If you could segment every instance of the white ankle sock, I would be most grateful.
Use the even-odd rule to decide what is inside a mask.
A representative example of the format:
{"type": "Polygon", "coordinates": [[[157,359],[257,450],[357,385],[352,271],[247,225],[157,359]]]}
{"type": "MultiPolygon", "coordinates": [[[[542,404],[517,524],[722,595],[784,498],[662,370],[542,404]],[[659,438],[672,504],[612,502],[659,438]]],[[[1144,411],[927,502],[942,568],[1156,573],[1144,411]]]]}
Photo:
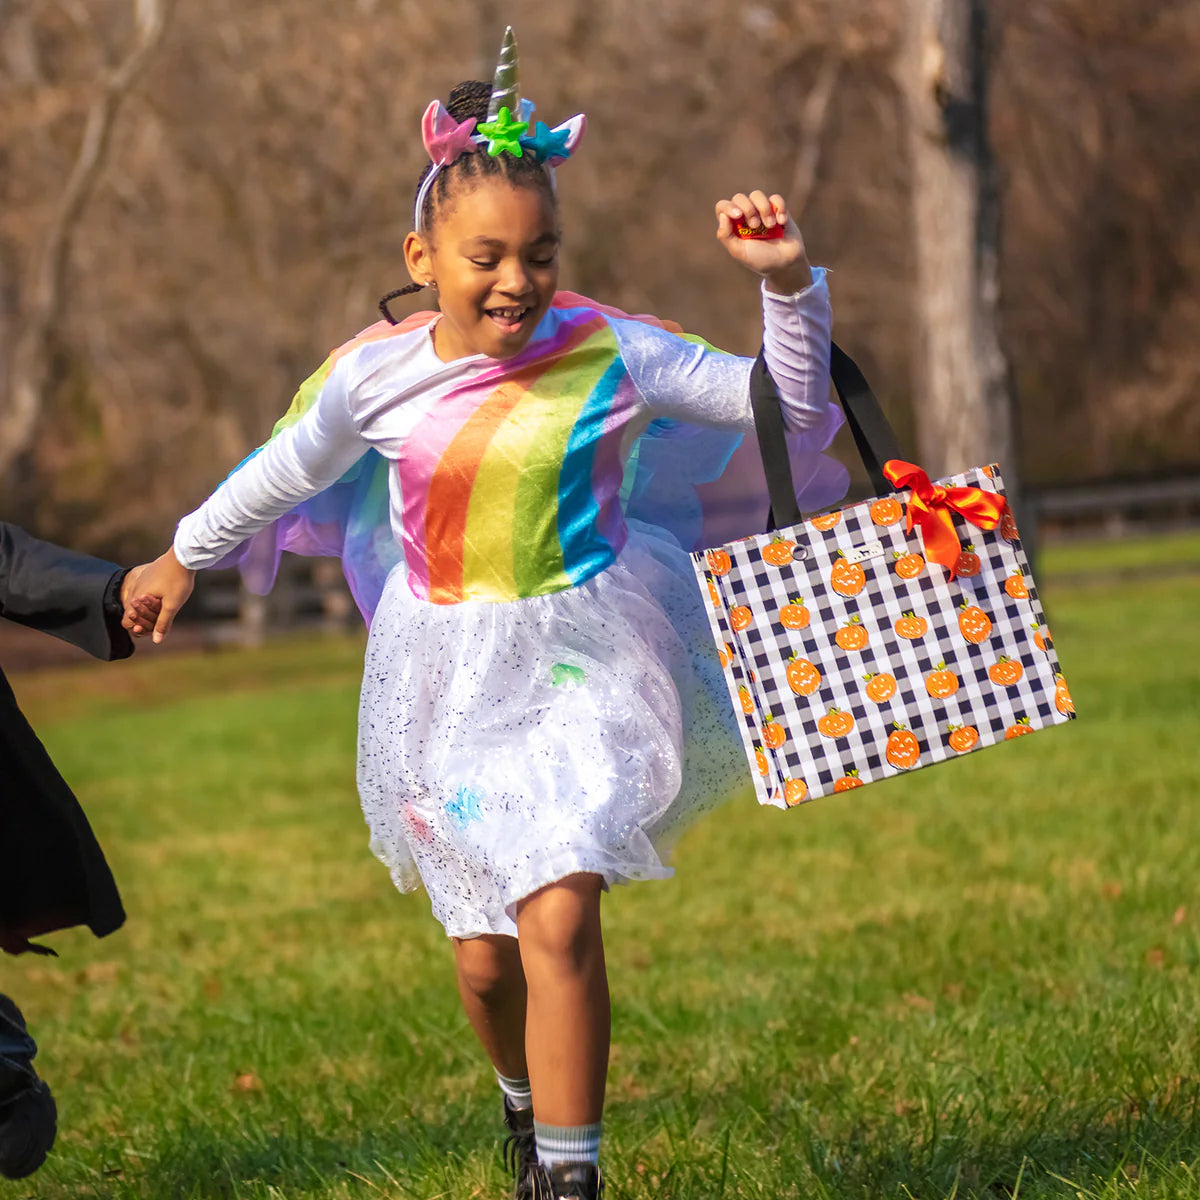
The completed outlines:
{"type": "Polygon", "coordinates": [[[598,1163],[601,1123],[568,1127],[548,1125],[535,1120],[535,1128],[538,1157],[541,1164],[548,1168],[562,1162],[580,1163],[585,1162],[598,1163]]]}
{"type": "Polygon", "coordinates": [[[507,1077],[496,1071],[496,1077],[500,1088],[509,1101],[511,1108],[520,1111],[532,1108],[532,1098],[530,1084],[528,1077],[517,1079],[507,1077]]]}

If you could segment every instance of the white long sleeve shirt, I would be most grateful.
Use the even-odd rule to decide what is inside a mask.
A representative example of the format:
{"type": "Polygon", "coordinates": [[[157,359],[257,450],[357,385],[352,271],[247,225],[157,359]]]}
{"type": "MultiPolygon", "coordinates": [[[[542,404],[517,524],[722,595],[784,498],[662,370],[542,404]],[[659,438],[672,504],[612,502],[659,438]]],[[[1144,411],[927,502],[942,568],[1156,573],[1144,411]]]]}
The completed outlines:
{"type": "MultiPolygon", "coordinates": [[[[503,600],[560,590],[588,578],[614,561],[626,537],[619,497],[625,460],[635,439],[658,418],[745,431],[754,428],[748,384],[753,360],[732,356],[649,323],[562,293],[521,353],[505,361],[475,355],[444,363],[434,352],[431,323],[414,328],[374,326],[332,356],[309,384],[304,412],[226,480],[207,502],[180,522],[174,543],[178,560],[190,569],[210,566],[257,531],[338,480],[370,448],[387,458],[390,522],[415,594],[441,604],[470,599],[503,600]]],[[[829,402],[830,304],[823,269],[815,268],[813,285],[790,297],[763,290],[765,356],[782,400],[785,425],[808,450],[824,450],[841,423],[841,411],[829,402]]]]}

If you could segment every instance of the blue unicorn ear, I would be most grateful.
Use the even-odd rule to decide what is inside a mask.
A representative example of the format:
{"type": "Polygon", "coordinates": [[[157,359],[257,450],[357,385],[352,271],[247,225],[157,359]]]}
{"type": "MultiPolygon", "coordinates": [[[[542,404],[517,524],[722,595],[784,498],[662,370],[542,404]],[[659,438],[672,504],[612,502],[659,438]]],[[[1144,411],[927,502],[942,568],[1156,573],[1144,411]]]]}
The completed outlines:
{"type": "Polygon", "coordinates": [[[502,108],[507,108],[514,119],[528,120],[523,112],[519,91],[519,76],[517,46],[512,27],[508,26],[505,32],[496,68],[487,116],[487,123],[495,122],[502,108]]]}

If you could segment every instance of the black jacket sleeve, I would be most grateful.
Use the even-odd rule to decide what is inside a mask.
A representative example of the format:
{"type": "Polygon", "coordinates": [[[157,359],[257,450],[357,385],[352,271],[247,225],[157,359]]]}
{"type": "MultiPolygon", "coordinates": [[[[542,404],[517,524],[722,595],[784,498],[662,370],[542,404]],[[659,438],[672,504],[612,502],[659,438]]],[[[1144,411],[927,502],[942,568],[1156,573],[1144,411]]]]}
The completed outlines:
{"type": "Polygon", "coordinates": [[[133,651],[133,642],[121,625],[120,585],[126,571],[116,565],[33,538],[18,526],[0,522],[0,617],[49,633],[82,648],[99,659],[111,660],[128,657],[133,651]]]}

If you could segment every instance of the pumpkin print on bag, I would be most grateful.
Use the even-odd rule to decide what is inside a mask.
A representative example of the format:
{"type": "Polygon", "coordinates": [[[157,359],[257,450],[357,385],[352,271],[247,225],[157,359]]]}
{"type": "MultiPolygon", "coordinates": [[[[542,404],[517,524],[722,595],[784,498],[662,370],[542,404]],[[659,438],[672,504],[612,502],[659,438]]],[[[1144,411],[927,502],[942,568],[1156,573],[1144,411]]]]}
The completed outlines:
{"type": "Polygon", "coordinates": [[[771,565],[781,567],[787,565],[792,562],[796,543],[776,535],[768,545],[762,548],[761,555],[764,560],[771,565]]]}
{"type": "Polygon", "coordinates": [[[811,519],[810,524],[816,529],[820,531],[828,531],[836,527],[840,522],[842,518],[842,512],[840,510],[820,515],[811,519]]]}
{"type": "Polygon", "coordinates": [[[897,684],[893,675],[886,672],[867,674],[863,677],[867,685],[864,690],[868,698],[878,704],[883,704],[895,696],[897,689],[897,684]]]}
{"type": "Polygon", "coordinates": [[[980,644],[988,638],[992,631],[992,622],[984,611],[964,600],[958,620],[959,629],[966,641],[975,644],[980,644]]]}
{"type": "Polygon", "coordinates": [[[761,746],[756,744],[754,747],[755,759],[758,770],[761,775],[766,776],[769,771],[769,762],[761,746]]]}
{"type": "Polygon", "coordinates": [[[839,550],[830,577],[830,585],[835,592],[844,596],[854,596],[860,593],[865,586],[866,580],[865,572],[861,564],[847,562],[843,552],[839,550]]]}
{"type": "Polygon", "coordinates": [[[975,747],[980,739],[977,729],[972,726],[957,726],[952,724],[947,727],[948,731],[948,745],[958,753],[966,753],[975,747]]]}
{"type": "Polygon", "coordinates": [[[751,694],[745,685],[738,686],[738,696],[741,708],[744,714],[751,715],[754,711],[754,704],[751,694]]]}
{"type": "Polygon", "coordinates": [[[968,543],[963,548],[955,564],[954,571],[955,575],[965,577],[973,577],[979,574],[982,568],[982,563],[980,558],[974,551],[973,543],[968,543]]]}
{"type": "Polygon", "coordinates": [[[1010,511],[1006,510],[1001,518],[1000,531],[1003,539],[1011,542],[1019,540],[1019,533],[1015,520],[1010,511]]]}
{"type": "Polygon", "coordinates": [[[713,607],[717,608],[721,608],[721,599],[714,581],[711,577],[707,577],[706,581],[710,601],[713,607]]]}
{"type": "Polygon", "coordinates": [[[722,668],[727,668],[731,665],[733,654],[732,649],[727,643],[724,647],[719,649],[718,653],[719,663],[722,668]]]}
{"type": "Polygon", "coordinates": [[[779,611],[779,622],[786,629],[800,630],[805,628],[810,624],[811,615],[803,600],[798,597],[793,597],[790,603],[782,607],[779,611]]]}
{"type": "Polygon", "coordinates": [[[772,749],[777,749],[783,745],[787,738],[787,733],[783,726],[768,713],[764,718],[764,723],[761,730],[763,744],[772,749]]]}
{"type": "Polygon", "coordinates": [[[936,669],[926,677],[926,689],[929,695],[936,699],[945,699],[955,694],[959,688],[959,678],[954,672],[945,668],[945,664],[941,661],[936,669]]]}
{"type": "Polygon", "coordinates": [[[819,689],[822,679],[819,669],[809,660],[799,658],[794,655],[789,659],[786,671],[786,677],[791,690],[798,695],[805,696],[811,695],[819,689]]]}
{"type": "Polygon", "coordinates": [[[1025,583],[1022,571],[1018,569],[1005,581],[1005,592],[1013,599],[1027,599],[1029,595],[1028,589],[1025,583]]]}
{"type": "Polygon", "coordinates": [[[749,627],[753,621],[753,617],[750,609],[745,606],[737,606],[732,609],[730,613],[730,623],[733,631],[739,632],[749,627]]]}
{"type": "Polygon", "coordinates": [[[808,786],[803,780],[792,778],[784,781],[784,787],[783,796],[785,803],[789,808],[802,803],[808,793],[808,786]]]}
{"type": "Polygon", "coordinates": [[[817,723],[819,732],[826,737],[837,739],[847,736],[854,729],[854,719],[852,715],[835,707],[830,709],[827,714],[820,718],[817,723]]]}
{"type": "Polygon", "coordinates": [[[884,497],[871,504],[869,508],[869,514],[872,522],[878,526],[885,527],[897,523],[903,517],[903,508],[897,499],[890,497],[884,497]]]}
{"type": "Polygon", "coordinates": [[[732,563],[729,555],[724,549],[714,549],[708,551],[705,556],[707,565],[714,575],[724,575],[730,570],[732,563]]]}
{"type": "Polygon", "coordinates": [[[869,636],[858,615],[854,615],[848,619],[847,624],[841,627],[835,635],[835,642],[841,649],[849,651],[858,651],[863,649],[868,645],[869,636]]]}
{"type": "MultiPolygon", "coordinates": [[[[722,606],[709,614],[714,643],[723,662],[739,736],[758,800],[784,808],[922,770],[947,759],[970,758],[981,748],[1074,719],[1074,706],[1043,611],[1038,587],[1021,542],[1003,540],[999,526],[984,530],[954,517],[955,538],[944,557],[955,569],[942,571],[914,533],[906,533],[909,494],[896,494],[900,516],[885,493],[836,511],[812,514],[802,524],[726,545],[731,567],[702,548],[692,552],[690,560],[701,583],[715,584],[722,606]],[[733,633],[730,623],[745,624],[733,606],[748,608],[748,627],[733,633]],[[751,710],[743,713],[737,685],[746,683],[751,710]]],[[[999,494],[1000,475],[991,484],[978,467],[943,483],[999,494]]]]}
{"type": "Polygon", "coordinates": [[[1001,655],[997,661],[989,669],[988,673],[991,680],[999,686],[1008,687],[1015,685],[1023,677],[1024,669],[1021,662],[1006,655],[1001,655]]]}
{"type": "Polygon", "coordinates": [[[894,722],[894,732],[889,736],[884,755],[890,764],[901,769],[910,769],[916,766],[919,761],[921,749],[919,742],[913,733],[904,726],[894,722]]]}
{"type": "Polygon", "coordinates": [[[898,635],[909,640],[913,640],[923,637],[928,631],[928,623],[925,618],[916,616],[915,612],[909,611],[896,621],[894,628],[898,635]]]}

